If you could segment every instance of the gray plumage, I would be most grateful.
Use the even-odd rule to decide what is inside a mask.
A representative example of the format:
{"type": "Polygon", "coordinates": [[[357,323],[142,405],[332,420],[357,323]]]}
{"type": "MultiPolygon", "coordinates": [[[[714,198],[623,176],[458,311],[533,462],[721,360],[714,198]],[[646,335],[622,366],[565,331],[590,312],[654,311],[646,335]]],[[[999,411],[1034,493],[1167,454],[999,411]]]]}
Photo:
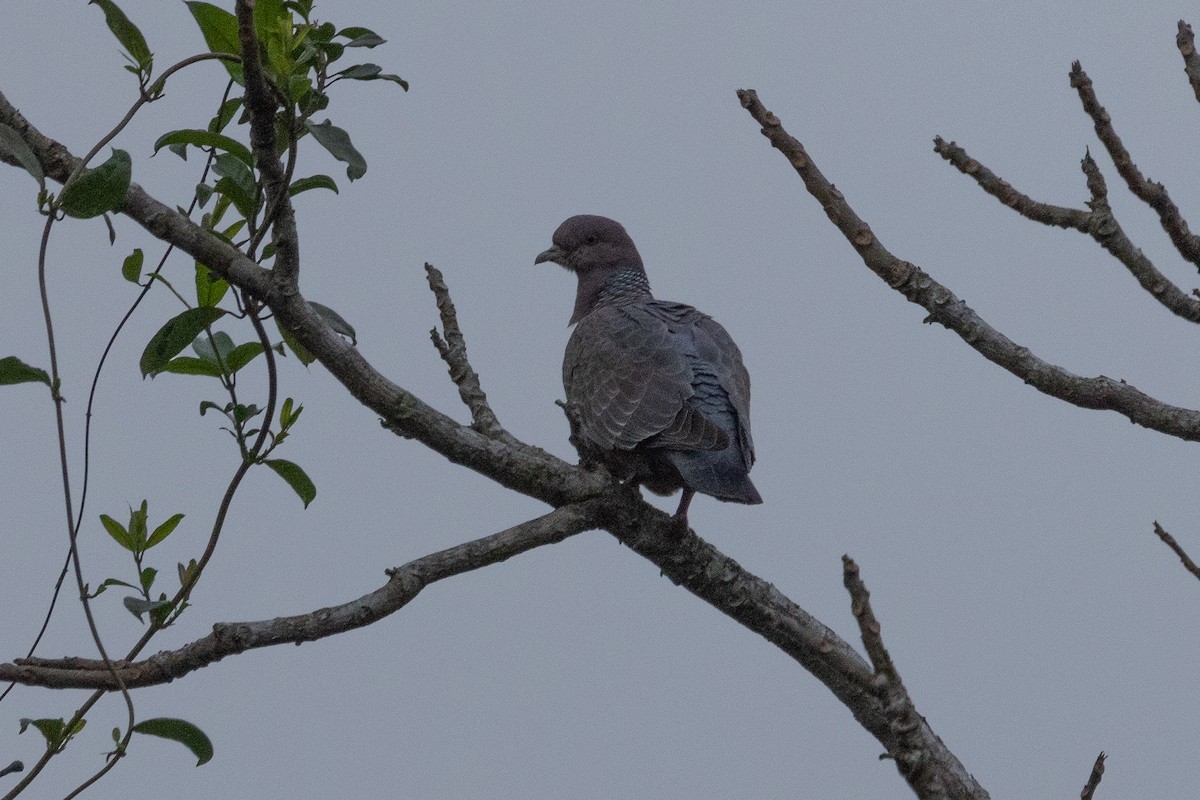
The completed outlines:
{"type": "Polygon", "coordinates": [[[576,325],[564,354],[563,376],[566,399],[574,408],[581,447],[625,480],[632,480],[661,495],[684,489],[677,515],[684,523],[692,493],[701,492],[721,500],[753,504],[763,502],[747,475],[755,459],[749,419],[750,381],[737,346],[719,323],[688,305],[654,299],[637,249],[621,224],[601,216],[581,215],[566,219],[553,235],[554,246],[537,256],[535,263],[554,261],[578,275],[578,290],[571,322],[576,325]]]}

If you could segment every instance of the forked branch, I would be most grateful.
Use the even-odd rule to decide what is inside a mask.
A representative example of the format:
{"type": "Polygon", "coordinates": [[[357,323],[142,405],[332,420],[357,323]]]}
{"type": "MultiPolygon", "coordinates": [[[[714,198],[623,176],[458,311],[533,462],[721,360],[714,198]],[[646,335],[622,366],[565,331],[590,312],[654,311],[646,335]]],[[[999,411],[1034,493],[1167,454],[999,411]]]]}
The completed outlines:
{"type": "Polygon", "coordinates": [[[1187,441],[1200,441],[1200,411],[1167,404],[1122,381],[1102,376],[1089,378],[1076,375],[1061,367],[1043,360],[990,325],[953,292],[917,266],[893,255],[811,160],[803,145],[785,130],[777,116],[765,108],[753,90],[738,91],[743,106],[760,125],[762,134],[782,153],[803,180],[809,193],[820,203],[835,226],[841,231],[868,267],[909,301],[927,310],[926,322],[935,322],[958,334],[972,349],[1044,393],[1083,408],[1117,411],[1137,424],[1187,441]]]}
{"type": "Polygon", "coordinates": [[[1200,299],[1187,293],[1168,278],[1133,244],[1116,219],[1108,202],[1106,182],[1089,152],[1080,163],[1091,195],[1087,210],[1061,207],[1039,202],[1021,193],[971,156],[955,142],[947,142],[939,136],[935,138],[935,151],[956,168],[976,181],[982,189],[1030,220],[1049,225],[1077,230],[1088,235],[1121,262],[1151,296],[1177,316],[1194,323],[1200,323],[1200,299]]]}

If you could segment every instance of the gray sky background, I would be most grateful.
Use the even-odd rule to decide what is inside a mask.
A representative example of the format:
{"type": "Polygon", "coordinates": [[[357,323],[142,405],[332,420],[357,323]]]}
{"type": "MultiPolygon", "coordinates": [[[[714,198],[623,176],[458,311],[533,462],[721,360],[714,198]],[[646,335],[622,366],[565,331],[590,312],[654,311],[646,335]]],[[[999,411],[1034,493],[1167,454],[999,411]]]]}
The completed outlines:
{"type": "MultiPolygon", "coordinates": [[[[362,353],[397,382],[461,420],[465,414],[427,335],[437,316],[420,267],[428,259],[446,272],[476,366],[499,416],[514,434],[569,459],[559,368],[575,281],[556,267],[531,264],[563,217],[586,211],[620,219],[638,244],[657,294],[711,312],[739,341],[754,380],[758,508],[696,499],[691,522],[704,536],[851,640],[857,638],[838,559],[847,552],[859,560],[892,653],[922,714],[994,797],[1076,797],[1099,750],[1110,753],[1103,797],[1194,797],[1200,770],[1195,674],[1200,588],[1150,532],[1156,518],[1200,556],[1196,447],[1041,395],[983,359],[870,274],[738,103],[733,90],[754,87],[893,252],[928,269],[1014,340],[1080,374],[1119,377],[1170,403],[1197,404],[1196,330],[1168,314],[1088,238],[1023,222],[932,153],[931,137],[945,135],[1036,199],[1079,207],[1088,195],[1077,163],[1090,146],[1108,179],[1116,214],[1148,256],[1185,288],[1200,281],[1174,254],[1151,213],[1127,196],[1066,79],[1071,59],[1081,58],[1138,164],[1195,220],[1200,202],[1194,171],[1197,107],[1173,41],[1179,17],[1200,23],[1195,5],[1164,3],[780,3],[402,4],[363,1],[318,4],[317,16],[377,30],[390,44],[361,54],[412,81],[409,94],[389,84],[338,85],[328,117],[350,131],[370,170],[352,186],[332,160],[306,146],[298,173],[336,174],[343,192],[300,195],[304,291],[354,323],[362,353]]],[[[595,532],[432,587],[402,612],[368,629],[310,644],[246,653],[137,696],[139,716],[185,716],[213,737],[216,758],[198,770],[181,746],[144,737],[93,797],[725,798],[902,797],[909,792],[880,748],[817,681],[772,647],[673,585],[607,534],[595,532]]],[[[305,466],[320,491],[309,511],[266,469],[248,478],[191,612],[154,649],[169,649],[207,632],[213,622],[265,618],[342,602],[379,586],[385,568],[540,514],[546,510],[385,431],[321,369],[285,361],[282,383],[307,409],[281,455],[305,466]]],[[[136,360],[150,334],[179,307],[156,290],[119,341],[99,389],[82,550],[92,583],[129,570],[96,518],[149,498],[152,520],[184,511],[185,523],[151,560],[167,574],[199,552],[237,451],[197,405],[215,394],[202,378],[139,379],[136,360]]],[[[6,0],[0,35],[0,88],[38,127],[82,153],[123,115],[136,91],[98,10],[81,3],[6,0]]],[[[66,548],[51,406],[42,390],[27,385],[0,391],[2,658],[20,656],[35,632],[66,548]]],[[[56,225],[49,266],[78,491],[86,386],[103,344],[135,292],[118,271],[134,246],[156,261],[162,249],[124,218],[112,249],[98,220],[56,225]]],[[[224,84],[216,65],[184,73],[115,143],[134,155],[134,178],[167,203],[186,204],[201,164],[149,151],[161,131],[205,124],[224,84]]],[[[5,168],[0,213],[6,314],[0,315],[0,353],[48,362],[36,296],[34,183],[5,168]]],[[[124,709],[110,698],[30,797],[60,796],[99,766],[124,709]]],[[[19,689],[0,707],[0,761],[37,759],[42,740],[16,734],[18,717],[69,716],[84,695],[19,689]]],[[[204,46],[183,4],[124,0],[164,67],[204,46]]],[[[40,653],[93,655],[70,590],[40,653]]],[[[112,649],[119,652],[142,631],[112,591],[96,603],[112,649]]],[[[192,262],[175,257],[167,275],[189,287],[192,262]]]]}

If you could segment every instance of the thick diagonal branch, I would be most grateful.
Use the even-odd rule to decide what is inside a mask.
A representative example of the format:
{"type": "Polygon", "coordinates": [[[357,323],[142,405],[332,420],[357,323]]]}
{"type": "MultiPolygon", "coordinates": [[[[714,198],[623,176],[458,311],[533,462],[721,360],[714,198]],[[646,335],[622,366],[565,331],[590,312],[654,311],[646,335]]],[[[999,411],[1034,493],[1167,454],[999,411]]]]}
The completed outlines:
{"type": "Polygon", "coordinates": [[[1094,90],[1092,81],[1082,68],[1080,62],[1075,61],[1069,75],[1072,88],[1076,88],[1085,111],[1093,121],[1095,131],[1112,159],[1118,171],[1132,193],[1152,208],[1159,215],[1160,223],[1183,258],[1200,268],[1200,238],[1192,234],[1178,209],[1171,200],[1163,183],[1151,181],[1143,176],[1116,132],[1109,114],[1100,103],[1094,90]]]}
{"type": "MultiPolygon", "coordinates": [[[[185,252],[235,286],[253,294],[269,306],[282,324],[364,405],[382,417],[394,432],[416,439],[455,463],[468,467],[507,487],[557,506],[586,499],[604,491],[609,483],[603,476],[582,471],[536,447],[522,443],[511,444],[492,439],[451,419],[378,372],[360,353],[327,325],[298,292],[292,293],[275,287],[271,272],[181,214],[150,196],[139,184],[131,183],[122,211],[151,234],[185,252]]],[[[61,144],[41,133],[0,93],[0,122],[16,130],[36,154],[47,176],[62,183],[80,161],[61,144]]],[[[15,159],[0,150],[0,160],[19,167],[15,159]]]]}
{"type": "Polygon", "coordinates": [[[899,259],[888,250],[811,160],[801,143],[785,130],[777,117],[766,109],[752,90],[742,90],[738,93],[744,107],[761,126],[763,135],[788,159],[813,197],[819,201],[834,225],[844,234],[866,266],[907,299],[929,311],[926,321],[939,323],[954,332],[979,353],[1042,392],[1082,408],[1117,411],[1139,425],[1188,441],[1200,441],[1200,412],[1167,404],[1122,381],[1102,376],[1091,378],[1079,376],[1040,358],[995,329],[950,290],[914,264],[899,259]]]}
{"type": "MultiPolygon", "coordinates": [[[[268,271],[180,214],[153,199],[135,184],[129,190],[122,211],[153,234],[188,253],[227,281],[261,299],[306,348],[365,406],[380,415],[391,429],[417,440],[451,460],[494,479],[500,484],[556,506],[594,501],[603,525],[675,581],[796,659],[827,685],[889,752],[895,749],[895,735],[877,697],[869,687],[870,669],[851,646],[765,581],[749,573],[711,545],[688,533],[681,537],[676,522],[624,488],[615,489],[609,477],[574,467],[530,445],[493,439],[438,412],[376,371],[361,354],[328,326],[299,293],[279,288],[268,271]]],[[[241,650],[326,635],[340,624],[356,627],[372,620],[360,613],[364,601],[378,609],[402,605],[415,583],[430,577],[402,570],[384,587],[360,601],[298,617],[217,627],[212,636],[137,665],[124,665],[134,686],[169,680],[178,666],[199,654],[210,661],[241,650]]],[[[37,132],[0,93],[0,122],[15,128],[34,151],[48,176],[62,182],[78,161],[63,146],[37,132]]],[[[105,687],[107,678],[84,662],[35,662],[4,667],[0,674],[25,683],[68,687],[86,671],[98,674],[87,686],[105,687]]]]}
{"type": "Polygon", "coordinates": [[[954,142],[947,142],[939,136],[935,138],[935,151],[959,170],[975,180],[982,189],[1027,218],[1040,223],[1077,230],[1088,235],[1122,263],[1148,293],[1171,312],[1193,323],[1200,323],[1200,300],[1188,294],[1164,275],[1132,242],[1117,221],[1108,203],[1106,183],[1090,153],[1080,162],[1092,198],[1088,203],[1090,210],[1066,208],[1038,202],[1021,193],[975,159],[954,142]]]}

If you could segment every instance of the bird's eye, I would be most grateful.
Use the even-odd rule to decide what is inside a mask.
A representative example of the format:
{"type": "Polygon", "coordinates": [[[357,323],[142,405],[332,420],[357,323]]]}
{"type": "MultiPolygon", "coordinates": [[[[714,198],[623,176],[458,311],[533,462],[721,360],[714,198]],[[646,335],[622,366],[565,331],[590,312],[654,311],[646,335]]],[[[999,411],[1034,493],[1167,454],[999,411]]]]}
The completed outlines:
{"type": "Polygon", "coordinates": [[[598,237],[594,234],[590,234],[585,237],[585,242],[588,244],[594,244],[598,241],[598,237]]]}

